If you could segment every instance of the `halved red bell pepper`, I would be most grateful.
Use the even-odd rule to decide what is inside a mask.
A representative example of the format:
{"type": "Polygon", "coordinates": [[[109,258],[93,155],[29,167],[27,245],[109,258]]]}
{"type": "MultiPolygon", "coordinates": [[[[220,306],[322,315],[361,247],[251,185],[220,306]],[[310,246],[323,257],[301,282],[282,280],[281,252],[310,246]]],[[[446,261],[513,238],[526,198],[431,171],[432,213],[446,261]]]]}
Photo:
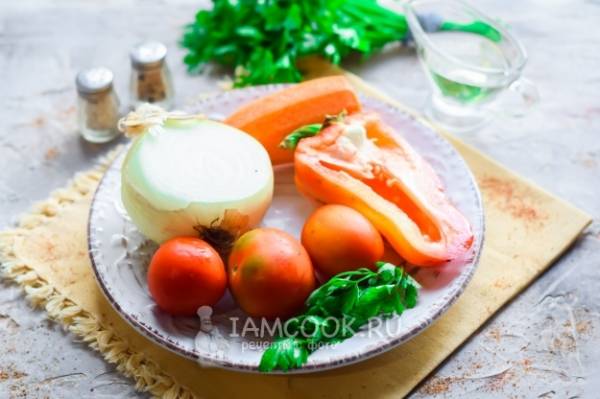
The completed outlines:
{"type": "Polygon", "coordinates": [[[327,203],[341,204],[352,207],[368,218],[399,255],[410,263],[421,266],[431,266],[440,265],[465,255],[473,243],[473,234],[469,222],[451,203],[446,196],[440,179],[430,165],[398,134],[382,122],[376,113],[358,113],[349,116],[324,128],[318,135],[300,140],[295,152],[295,179],[298,189],[306,195],[327,203]]]}

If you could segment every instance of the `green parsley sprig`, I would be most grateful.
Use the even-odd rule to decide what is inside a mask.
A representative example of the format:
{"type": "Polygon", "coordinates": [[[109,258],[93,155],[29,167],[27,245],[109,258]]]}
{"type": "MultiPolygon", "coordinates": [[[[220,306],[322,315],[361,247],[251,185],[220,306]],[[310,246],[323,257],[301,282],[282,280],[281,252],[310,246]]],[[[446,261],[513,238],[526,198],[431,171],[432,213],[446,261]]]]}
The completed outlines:
{"type": "Polygon", "coordinates": [[[277,370],[286,371],[303,366],[312,352],[324,344],[333,344],[351,337],[375,317],[385,318],[400,314],[416,305],[420,285],[401,268],[389,263],[378,262],[376,272],[366,268],[341,273],[333,277],[326,283],[315,290],[306,301],[306,310],[303,314],[286,321],[285,335],[278,337],[275,341],[263,354],[259,367],[259,371],[266,372],[277,370]]]}

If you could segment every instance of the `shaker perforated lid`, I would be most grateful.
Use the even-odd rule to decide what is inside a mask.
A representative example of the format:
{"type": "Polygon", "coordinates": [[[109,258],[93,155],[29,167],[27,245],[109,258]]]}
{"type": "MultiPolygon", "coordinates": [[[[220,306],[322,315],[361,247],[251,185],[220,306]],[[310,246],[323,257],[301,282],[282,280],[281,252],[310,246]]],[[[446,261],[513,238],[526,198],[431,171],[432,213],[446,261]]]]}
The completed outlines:
{"type": "Polygon", "coordinates": [[[136,68],[147,68],[160,66],[165,60],[167,53],[167,49],[165,45],[156,41],[146,41],[137,45],[131,50],[130,55],[132,65],[136,68]]]}
{"type": "Polygon", "coordinates": [[[110,69],[103,67],[95,67],[80,71],[76,77],[76,83],[77,91],[82,94],[92,94],[101,92],[109,89],[112,87],[114,75],[110,69]]]}

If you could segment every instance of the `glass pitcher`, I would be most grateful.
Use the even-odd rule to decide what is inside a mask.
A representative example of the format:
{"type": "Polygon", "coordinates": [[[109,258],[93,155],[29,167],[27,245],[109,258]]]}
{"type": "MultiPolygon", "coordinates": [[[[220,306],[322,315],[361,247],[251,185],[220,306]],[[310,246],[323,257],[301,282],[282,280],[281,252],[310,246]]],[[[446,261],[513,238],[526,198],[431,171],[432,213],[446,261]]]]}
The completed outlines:
{"type": "Polygon", "coordinates": [[[432,93],[426,109],[427,115],[436,122],[452,131],[469,131],[481,126],[494,115],[500,113],[512,116],[521,116],[534,104],[538,102],[539,96],[536,88],[531,82],[520,76],[527,61],[527,55],[523,46],[507,28],[461,1],[457,0],[412,0],[405,3],[406,18],[416,45],[419,58],[432,86],[432,93]]]}

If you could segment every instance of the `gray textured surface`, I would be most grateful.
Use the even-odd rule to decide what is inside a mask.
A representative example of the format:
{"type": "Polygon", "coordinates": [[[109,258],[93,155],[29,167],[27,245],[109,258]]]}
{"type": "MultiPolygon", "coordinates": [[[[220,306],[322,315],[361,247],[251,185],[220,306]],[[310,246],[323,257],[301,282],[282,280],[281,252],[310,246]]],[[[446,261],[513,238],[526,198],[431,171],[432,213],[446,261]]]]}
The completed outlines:
{"type": "MultiPolygon", "coordinates": [[[[182,25],[192,18],[199,1],[120,1],[54,2],[38,0],[0,3],[0,225],[7,226],[34,201],[44,199],[51,190],[65,184],[74,172],[93,165],[94,157],[111,147],[85,144],[75,130],[75,99],[73,81],[76,70],[93,65],[106,65],[115,71],[117,89],[125,103],[129,69],[126,50],[141,39],[154,38],[168,43],[178,99],[182,101],[217,88],[218,73],[197,77],[187,76],[179,60],[182,53],[175,45],[182,25]]],[[[600,217],[600,27],[600,1],[547,1],[534,0],[494,2],[487,0],[476,2],[483,9],[509,23],[528,48],[531,58],[526,74],[538,84],[543,101],[534,112],[519,120],[499,120],[464,139],[514,170],[593,215],[597,221],[600,217]]],[[[600,386],[600,289],[600,226],[596,221],[569,253],[476,334],[421,386],[414,396],[475,397],[597,397],[600,386]]],[[[95,354],[37,311],[31,310],[14,287],[0,286],[0,397],[136,397],[130,382],[117,374],[95,354]]],[[[427,84],[413,52],[405,49],[393,49],[366,64],[348,67],[407,105],[419,108],[425,103],[427,84]]],[[[507,265],[507,273],[519,264],[507,265]]]]}

